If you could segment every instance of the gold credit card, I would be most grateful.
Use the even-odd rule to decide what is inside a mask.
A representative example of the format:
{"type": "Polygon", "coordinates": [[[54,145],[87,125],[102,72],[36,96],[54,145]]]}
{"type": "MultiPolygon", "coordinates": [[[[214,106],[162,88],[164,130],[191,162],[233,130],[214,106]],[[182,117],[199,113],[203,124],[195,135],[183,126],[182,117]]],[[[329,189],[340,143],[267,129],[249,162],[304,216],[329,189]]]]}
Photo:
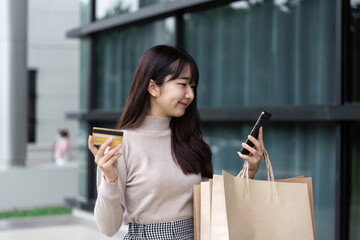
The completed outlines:
{"type": "Polygon", "coordinates": [[[107,140],[111,137],[114,137],[114,139],[109,146],[111,147],[115,147],[122,143],[123,139],[123,131],[114,129],[101,128],[97,127],[93,127],[92,138],[94,146],[95,145],[101,145],[107,140]]]}

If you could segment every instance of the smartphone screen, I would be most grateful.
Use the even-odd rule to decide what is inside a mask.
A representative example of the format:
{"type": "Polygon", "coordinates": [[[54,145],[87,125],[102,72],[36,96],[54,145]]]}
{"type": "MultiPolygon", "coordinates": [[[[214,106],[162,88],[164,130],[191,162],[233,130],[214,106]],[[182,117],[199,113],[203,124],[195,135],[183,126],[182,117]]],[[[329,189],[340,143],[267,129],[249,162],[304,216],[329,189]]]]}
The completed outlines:
{"type": "MultiPolygon", "coordinates": [[[[273,114],[263,111],[260,115],[253,128],[250,134],[252,136],[256,138],[257,140],[258,136],[259,128],[267,125],[272,115],[273,114]]],[[[242,148],[241,153],[245,155],[248,155],[250,152],[244,148],[242,148]]],[[[247,144],[252,147],[254,147],[254,144],[248,139],[247,138],[246,144],[247,144]]]]}

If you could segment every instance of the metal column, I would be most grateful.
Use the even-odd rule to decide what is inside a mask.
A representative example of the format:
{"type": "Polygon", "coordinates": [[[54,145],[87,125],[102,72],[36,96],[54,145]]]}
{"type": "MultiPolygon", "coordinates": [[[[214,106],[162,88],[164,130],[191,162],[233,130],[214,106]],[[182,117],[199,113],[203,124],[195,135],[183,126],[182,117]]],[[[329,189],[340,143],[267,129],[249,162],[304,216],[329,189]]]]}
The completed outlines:
{"type": "Polygon", "coordinates": [[[27,0],[1,0],[0,3],[0,167],[21,166],[25,164],[27,136],[27,96],[28,98],[27,85],[27,0]]]}

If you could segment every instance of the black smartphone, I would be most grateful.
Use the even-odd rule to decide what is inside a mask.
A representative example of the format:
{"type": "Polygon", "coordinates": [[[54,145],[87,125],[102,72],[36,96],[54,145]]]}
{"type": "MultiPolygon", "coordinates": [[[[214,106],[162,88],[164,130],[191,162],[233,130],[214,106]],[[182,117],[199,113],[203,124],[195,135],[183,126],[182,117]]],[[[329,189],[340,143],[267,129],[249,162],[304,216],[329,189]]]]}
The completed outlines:
{"type": "MultiPolygon", "coordinates": [[[[257,139],[260,126],[261,127],[265,127],[268,123],[272,115],[273,114],[263,111],[260,115],[251,132],[250,135],[256,138],[257,139]]],[[[241,153],[245,155],[247,155],[250,153],[247,149],[243,148],[242,147],[241,153]]],[[[248,139],[247,138],[246,144],[247,144],[252,147],[254,147],[254,144],[248,139]]]]}

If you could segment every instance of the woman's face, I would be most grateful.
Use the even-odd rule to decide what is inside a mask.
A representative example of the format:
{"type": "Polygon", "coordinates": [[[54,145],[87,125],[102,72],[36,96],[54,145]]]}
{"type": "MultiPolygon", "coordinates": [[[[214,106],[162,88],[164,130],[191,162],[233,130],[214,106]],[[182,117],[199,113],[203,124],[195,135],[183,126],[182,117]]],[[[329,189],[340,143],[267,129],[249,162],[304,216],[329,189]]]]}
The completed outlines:
{"type": "Polygon", "coordinates": [[[190,84],[191,79],[191,75],[190,68],[186,67],[177,79],[170,80],[171,75],[167,76],[164,81],[163,85],[160,87],[154,84],[153,88],[154,92],[150,92],[150,108],[148,114],[152,116],[165,117],[179,117],[184,116],[185,110],[194,99],[194,89],[195,83],[190,84]]]}

